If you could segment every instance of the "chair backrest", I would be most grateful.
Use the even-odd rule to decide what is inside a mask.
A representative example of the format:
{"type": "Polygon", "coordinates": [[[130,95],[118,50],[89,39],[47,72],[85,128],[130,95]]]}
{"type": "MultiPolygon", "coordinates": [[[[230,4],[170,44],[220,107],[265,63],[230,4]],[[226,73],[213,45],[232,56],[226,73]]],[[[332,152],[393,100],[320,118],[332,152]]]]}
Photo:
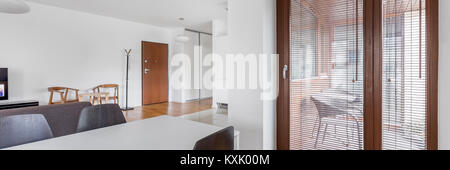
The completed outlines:
{"type": "Polygon", "coordinates": [[[104,85],[100,85],[97,87],[104,88],[118,88],[119,85],[117,84],[102,84],[104,85]]]}
{"type": "Polygon", "coordinates": [[[49,87],[48,90],[49,92],[60,91],[65,91],[68,89],[65,87],[49,87]]]}
{"type": "Polygon", "coordinates": [[[321,117],[334,116],[336,115],[345,114],[346,112],[340,109],[335,106],[331,106],[331,105],[318,100],[314,97],[311,97],[311,99],[315,105],[317,109],[320,118],[321,117]]]}
{"type": "Polygon", "coordinates": [[[77,132],[82,132],[97,129],[116,125],[126,123],[126,120],[118,104],[104,104],[102,105],[98,105],[84,108],[81,113],[80,116],[78,125],[77,132]]]}
{"type": "Polygon", "coordinates": [[[44,116],[40,114],[31,114],[27,115],[16,115],[12,116],[0,117],[0,149],[30,143],[48,139],[53,138],[53,135],[48,123],[44,116]]]}
{"type": "Polygon", "coordinates": [[[73,134],[77,133],[78,122],[82,110],[86,107],[92,106],[91,102],[82,102],[80,103],[70,103],[55,105],[46,105],[33,107],[29,107],[13,109],[0,110],[0,117],[12,116],[17,115],[25,115],[31,113],[41,113],[46,119],[52,131],[54,137],[59,137],[73,134]]]}
{"type": "Polygon", "coordinates": [[[101,89],[114,89],[114,95],[112,96],[118,96],[119,85],[117,84],[102,84],[104,85],[100,85],[94,88],[94,92],[98,92],[98,93],[102,92],[101,89]]]}
{"type": "Polygon", "coordinates": [[[202,139],[195,143],[194,150],[234,150],[234,127],[229,127],[206,137],[202,139]]]}
{"type": "Polygon", "coordinates": [[[49,87],[48,89],[49,93],[50,91],[49,104],[54,104],[58,103],[59,104],[69,102],[78,102],[79,100],[78,91],[80,90],[71,88],[63,87],[49,87]],[[75,99],[73,99],[69,101],[68,98],[69,92],[72,92],[72,90],[75,94],[75,99]],[[54,93],[59,93],[60,95],[60,101],[53,101],[54,99],[54,93]]]}

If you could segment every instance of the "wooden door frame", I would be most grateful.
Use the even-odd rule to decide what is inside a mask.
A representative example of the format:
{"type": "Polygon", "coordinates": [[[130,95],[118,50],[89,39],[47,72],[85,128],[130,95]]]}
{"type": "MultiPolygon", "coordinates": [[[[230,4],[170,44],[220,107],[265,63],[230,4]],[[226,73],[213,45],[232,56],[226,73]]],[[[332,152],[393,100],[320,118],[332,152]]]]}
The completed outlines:
{"type": "MultiPolygon", "coordinates": [[[[382,63],[382,0],[364,0],[364,56],[364,89],[364,149],[369,150],[382,150],[382,63]]],[[[438,0],[425,0],[427,13],[426,21],[427,45],[434,48],[427,48],[427,93],[427,128],[427,150],[438,150],[438,74],[439,52],[439,11],[439,4],[438,0]]],[[[290,72],[288,71],[286,80],[281,79],[283,72],[280,70],[279,93],[277,104],[277,148],[280,150],[290,150],[290,87],[290,72]]],[[[277,0],[277,51],[279,55],[279,69],[282,70],[285,65],[290,66],[290,0],[277,0]]]]}
{"type": "Polygon", "coordinates": [[[438,103],[438,94],[439,58],[439,0],[426,0],[426,23],[427,41],[427,45],[434,48],[427,48],[427,74],[428,72],[427,81],[427,107],[427,150],[438,150],[438,103]]]}
{"type": "MultiPolygon", "coordinates": [[[[290,93],[289,91],[290,87],[289,79],[290,77],[290,72],[287,72],[287,80],[282,79],[284,73],[280,70],[279,75],[280,79],[279,84],[279,95],[277,101],[277,150],[290,150],[290,102],[289,103],[290,93]]],[[[279,55],[279,69],[283,71],[284,65],[290,66],[290,17],[290,0],[277,0],[277,51],[279,55]]]]}
{"type": "Polygon", "coordinates": [[[363,8],[364,18],[364,85],[364,127],[363,131],[364,147],[365,150],[381,150],[382,148],[382,99],[382,21],[381,17],[382,13],[382,0],[364,0],[363,8]]]}
{"type": "MultiPolygon", "coordinates": [[[[168,61],[169,59],[170,52],[169,54],[170,47],[169,44],[163,43],[154,42],[148,41],[141,41],[141,105],[144,106],[145,106],[144,103],[144,70],[144,43],[150,43],[166,45],[169,47],[168,50],[168,61]]],[[[168,95],[170,90],[170,85],[168,81],[169,90],[167,91],[168,95]]],[[[170,82],[170,73],[168,79],[170,82]]],[[[168,70],[167,69],[168,73],[169,73],[169,70],[168,70]]],[[[170,61],[169,62],[170,64],[170,61]]],[[[169,69],[169,66],[168,68],[169,69]]]]}

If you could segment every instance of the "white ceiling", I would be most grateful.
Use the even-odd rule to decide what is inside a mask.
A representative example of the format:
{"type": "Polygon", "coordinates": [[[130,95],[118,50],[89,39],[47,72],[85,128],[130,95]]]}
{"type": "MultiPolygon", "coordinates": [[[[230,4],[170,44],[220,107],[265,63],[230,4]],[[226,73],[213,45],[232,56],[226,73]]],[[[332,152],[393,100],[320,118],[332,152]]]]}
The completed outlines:
{"type": "Polygon", "coordinates": [[[221,18],[226,16],[227,0],[28,0],[28,1],[75,10],[99,15],[112,17],[131,21],[163,27],[184,27],[200,31],[211,33],[211,20],[217,18],[221,18]],[[185,18],[184,22],[179,20],[180,17],[185,18]]]}

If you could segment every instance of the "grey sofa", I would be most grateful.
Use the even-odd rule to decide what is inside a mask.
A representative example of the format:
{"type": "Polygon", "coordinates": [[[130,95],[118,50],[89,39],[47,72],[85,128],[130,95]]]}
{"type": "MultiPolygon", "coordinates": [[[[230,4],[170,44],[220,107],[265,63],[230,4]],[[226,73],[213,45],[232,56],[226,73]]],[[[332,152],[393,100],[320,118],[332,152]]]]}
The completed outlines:
{"type": "Polygon", "coordinates": [[[0,110],[0,117],[6,116],[28,114],[43,114],[47,120],[53,133],[54,137],[58,137],[77,133],[78,119],[79,121],[80,114],[83,108],[91,106],[91,103],[87,102],[82,102],[80,103],[75,103],[56,105],[52,105],[32,107],[4,110],[0,110]]]}

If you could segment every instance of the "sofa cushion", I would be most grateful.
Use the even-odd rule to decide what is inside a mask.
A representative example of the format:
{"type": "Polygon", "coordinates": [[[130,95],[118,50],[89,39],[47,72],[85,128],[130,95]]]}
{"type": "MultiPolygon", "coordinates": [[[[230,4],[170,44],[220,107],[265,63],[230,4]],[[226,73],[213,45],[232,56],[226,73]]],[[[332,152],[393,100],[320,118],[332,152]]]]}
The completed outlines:
{"type": "Polygon", "coordinates": [[[87,102],[82,102],[80,103],[74,103],[55,105],[51,105],[32,107],[4,110],[0,110],[0,117],[5,116],[18,115],[34,113],[42,113],[47,120],[52,130],[54,137],[58,137],[73,134],[77,132],[78,121],[80,116],[81,111],[83,108],[91,106],[91,103],[87,102]]]}

